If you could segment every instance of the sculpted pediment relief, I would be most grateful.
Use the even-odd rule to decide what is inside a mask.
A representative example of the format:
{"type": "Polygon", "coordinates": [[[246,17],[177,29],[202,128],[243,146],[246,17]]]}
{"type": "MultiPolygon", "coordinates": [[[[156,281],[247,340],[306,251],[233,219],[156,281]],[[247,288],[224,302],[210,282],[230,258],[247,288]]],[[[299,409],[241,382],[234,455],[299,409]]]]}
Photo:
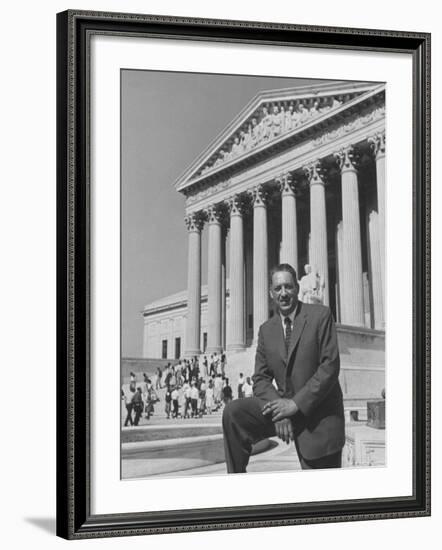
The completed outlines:
{"type": "Polygon", "coordinates": [[[321,87],[311,88],[300,94],[300,89],[289,89],[259,94],[211,145],[186,171],[175,183],[176,188],[181,191],[194,182],[216,173],[223,168],[229,166],[255,152],[293,135],[315,121],[323,120],[345,110],[351,104],[375,90],[379,89],[379,85],[351,86],[347,84],[347,88],[335,85],[335,90],[331,90],[329,84],[321,87]]]}
{"type": "MultiPolygon", "coordinates": [[[[305,98],[297,100],[278,102],[268,102],[254,112],[251,118],[228,140],[221,147],[195,175],[202,175],[210,170],[278,137],[299,127],[315,118],[341,106],[345,100],[342,96],[332,96],[321,98],[305,98]]],[[[350,93],[346,95],[347,100],[351,99],[350,93]]]]}

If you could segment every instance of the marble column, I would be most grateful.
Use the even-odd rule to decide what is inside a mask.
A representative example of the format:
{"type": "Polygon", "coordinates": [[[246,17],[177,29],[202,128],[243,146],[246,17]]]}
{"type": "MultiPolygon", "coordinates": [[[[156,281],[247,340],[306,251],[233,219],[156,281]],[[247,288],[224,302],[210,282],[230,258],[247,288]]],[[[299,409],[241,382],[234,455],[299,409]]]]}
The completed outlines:
{"type": "Polygon", "coordinates": [[[226,300],[227,290],[226,285],[227,285],[226,262],[226,243],[228,230],[223,226],[222,234],[221,257],[221,344],[223,351],[226,347],[226,300]]]}
{"type": "Polygon", "coordinates": [[[337,315],[337,320],[342,323],[343,310],[345,302],[345,290],[343,278],[343,225],[342,220],[338,224],[336,230],[336,239],[337,271],[338,288],[339,296],[338,294],[337,315]]]}
{"type": "Polygon", "coordinates": [[[201,232],[203,225],[202,217],[200,213],[192,213],[184,219],[188,230],[188,300],[186,326],[185,357],[188,357],[200,354],[200,335],[201,313],[201,232]]]}
{"type": "Polygon", "coordinates": [[[382,291],[383,303],[385,299],[385,215],[385,130],[384,132],[380,132],[369,138],[368,140],[372,147],[375,156],[376,166],[377,188],[378,216],[379,245],[380,249],[380,256],[381,266],[380,264],[382,287],[382,291]]]}
{"type": "Polygon", "coordinates": [[[222,350],[222,226],[221,221],[222,215],[222,211],[219,205],[212,205],[206,211],[208,222],[208,339],[207,354],[218,353],[222,350]]]}
{"type": "Polygon", "coordinates": [[[379,238],[379,213],[373,210],[369,213],[368,220],[369,243],[370,249],[370,271],[373,300],[374,318],[374,328],[380,330],[384,330],[384,311],[382,285],[382,273],[379,238]]]}
{"type": "Polygon", "coordinates": [[[248,220],[245,213],[243,217],[245,236],[244,234],[245,250],[245,325],[246,345],[253,341],[253,227],[251,218],[248,220]]]}
{"type": "Polygon", "coordinates": [[[244,221],[243,223],[244,205],[240,196],[235,196],[227,201],[228,207],[230,211],[230,247],[229,276],[230,298],[227,350],[234,350],[244,349],[246,344],[245,339],[245,270],[244,247],[244,221]]]}
{"type": "Polygon", "coordinates": [[[296,199],[294,183],[290,174],[286,174],[276,179],[281,193],[282,221],[282,239],[280,255],[280,263],[288,263],[295,269],[298,274],[298,257],[297,234],[297,222],[296,199]]]}
{"type": "Polygon", "coordinates": [[[268,280],[268,246],[267,223],[267,196],[264,187],[258,184],[250,193],[253,205],[253,316],[254,340],[256,343],[259,328],[268,318],[269,283],[268,280]]]}
{"type": "Polygon", "coordinates": [[[359,202],[358,180],[353,149],[350,145],[334,154],[341,170],[342,204],[343,238],[343,283],[345,290],[345,298],[342,310],[342,323],[357,326],[365,326],[364,311],[361,238],[359,202]]]}
{"type": "Polygon", "coordinates": [[[316,161],[305,167],[304,168],[308,178],[310,187],[310,233],[309,262],[323,279],[325,284],[324,291],[324,304],[329,306],[329,286],[328,263],[327,232],[326,206],[325,195],[325,183],[322,174],[320,162],[316,161]]]}

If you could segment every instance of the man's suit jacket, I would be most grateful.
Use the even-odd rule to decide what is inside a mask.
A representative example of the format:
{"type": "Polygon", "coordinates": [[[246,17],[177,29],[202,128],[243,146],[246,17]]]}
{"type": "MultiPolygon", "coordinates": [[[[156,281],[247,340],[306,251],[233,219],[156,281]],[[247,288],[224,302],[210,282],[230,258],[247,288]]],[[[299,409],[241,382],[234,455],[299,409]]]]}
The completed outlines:
{"type": "Polygon", "coordinates": [[[254,395],[265,403],[281,397],[293,398],[299,410],[293,418],[295,438],[300,453],[307,460],[317,459],[339,451],[345,443],[345,428],[342,393],[338,379],[340,364],[338,345],[335,326],[330,309],[324,306],[299,302],[298,310],[293,323],[292,332],[288,353],[285,346],[283,329],[280,315],[276,314],[261,326],[259,331],[253,382],[254,395]],[[274,379],[278,389],[272,384],[274,379]]]}

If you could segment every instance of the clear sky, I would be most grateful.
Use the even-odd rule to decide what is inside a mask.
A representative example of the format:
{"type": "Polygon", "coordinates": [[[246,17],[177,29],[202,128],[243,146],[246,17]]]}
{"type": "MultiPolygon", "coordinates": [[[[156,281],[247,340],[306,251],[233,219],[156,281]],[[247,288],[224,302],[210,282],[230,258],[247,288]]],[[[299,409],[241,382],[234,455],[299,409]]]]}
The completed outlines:
{"type": "MultiPolygon", "coordinates": [[[[126,70],[122,72],[122,181],[122,357],[142,357],[143,324],[142,311],[145,305],[159,298],[186,289],[187,285],[187,232],[184,222],[184,197],[175,190],[173,183],[197,156],[259,91],[307,85],[317,81],[303,79],[126,70]]],[[[206,237],[204,230],[202,245],[203,285],[206,281],[207,268],[206,237]]]]}

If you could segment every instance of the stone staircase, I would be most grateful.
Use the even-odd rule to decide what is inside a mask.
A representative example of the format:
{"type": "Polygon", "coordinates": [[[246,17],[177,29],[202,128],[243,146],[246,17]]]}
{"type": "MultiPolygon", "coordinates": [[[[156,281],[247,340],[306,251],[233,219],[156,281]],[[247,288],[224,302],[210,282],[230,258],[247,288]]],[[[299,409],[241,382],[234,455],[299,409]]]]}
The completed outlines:
{"type": "Polygon", "coordinates": [[[229,379],[230,384],[234,391],[234,397],[236,397],[237,385],[240,373],[243,373],[244,378],[250,377],[254,374],[254,369],[256,346],[251,346],[244,350],[227,352],[227,362],[225,370],[225,374],[229,379]]]}
{"type": "MultiPolygon", "coordinates": [[[[366,420],[367,401],[381,398],[382,391],[385,387],[385,333],[381,331],[337,325],[337,331],[341,362],[340,381],[344,396],[344,406],[348,420],[366,420]]],[[[244,350],[227,352],[227,362],[225,371],[233,391],[233,397],[237,398],[237,384],[241,371],[245,378],[253,376],[256,346],[252,345],[244,350]]],[[[123,389],[127,392],[129,381],[129,371],[133,370],[137,375],[137,385],[143,380],[142,371],[151,376],[157,366],[167,364],[167,360],[161,360],[125,359],[123,366],[123,389]]],[[[157,391],[163,403],[165,389],[157,391]]],[[[155,385],[156,376],[152,375],[152,381],[155,385]]]]}

